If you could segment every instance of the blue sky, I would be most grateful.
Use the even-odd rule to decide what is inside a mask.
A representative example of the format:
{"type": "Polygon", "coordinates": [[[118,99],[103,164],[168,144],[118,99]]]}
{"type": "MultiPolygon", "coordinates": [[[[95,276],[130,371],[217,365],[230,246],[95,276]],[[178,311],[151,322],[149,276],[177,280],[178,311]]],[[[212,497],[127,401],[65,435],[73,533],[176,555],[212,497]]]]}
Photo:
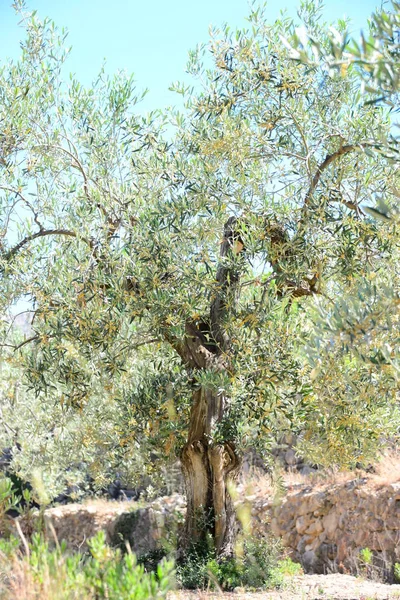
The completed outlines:
{"type": "MultiPolygon", "coordinates": [[[[249,11],[247,0],[205,0],[195,2],[191,0],[60,0],[28,0],[29,8],[37,10],[40,17],[49,16],[60,26],[66,26],[69,31],[68,44],[74,46],[67,67],[70,72],[74,72],[83,83],[88,84],[95,78],[106,58],[107,72],[111,73],[121,68],[134,73],[139,89],[149,88],[149,93],[142,107],[147,110],[174,104],[179,101],[176,95],[167,90],[172,81],[185,80],[185,69],[188,50],[198,43],[207,41],[209,24],[218,25],[228,22],[231,27],[242,26],[249,11]]],[[[347,15],[352,21],[352,29],[356,35],[365,27],[368,17],[378,5],[377,0],[327,0],[324,9],[324,15],[328,22],[347,15]]],[[[18,20],[11,6],[11,0],[0,0],[0,62],[9,56],[16,57],[19,52],[19,43],[22,33],[17,24],[18,20]]],[[[287,0],[283,3],[273,0],[268,3],[267,13],[272,22],[285,7],[290,15],[295,15],[299,0],[287,0]]]]}

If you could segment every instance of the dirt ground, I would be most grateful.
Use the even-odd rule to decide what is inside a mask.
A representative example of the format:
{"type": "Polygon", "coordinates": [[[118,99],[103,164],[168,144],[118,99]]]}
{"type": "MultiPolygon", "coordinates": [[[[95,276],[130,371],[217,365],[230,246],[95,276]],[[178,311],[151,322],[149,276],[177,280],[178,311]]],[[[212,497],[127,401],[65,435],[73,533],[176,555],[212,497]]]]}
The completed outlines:
{"type": "Polygon", "coordinates": [[[173,592],[169,596],[169,600],[329,600],[400,600],[400,585],[388,585],[347,575],[332,574],[330,575],[304,575],[292,578],[284,590],[265,592],[247,592],[238,589],[230,593],[199,591],[192,592],[186,591],[173,592]]]}

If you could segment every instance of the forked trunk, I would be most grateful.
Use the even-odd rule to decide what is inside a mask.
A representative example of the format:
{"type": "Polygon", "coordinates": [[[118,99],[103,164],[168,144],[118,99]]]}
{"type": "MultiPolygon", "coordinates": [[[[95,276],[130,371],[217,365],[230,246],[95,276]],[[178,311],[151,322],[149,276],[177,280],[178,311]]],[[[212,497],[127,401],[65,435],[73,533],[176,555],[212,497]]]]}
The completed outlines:
{"type": "Polygon", "coordinates": [[[212,534],[217,554],[221,556],[231,556],[234,552],[236,525],[235,511],[229,490],[230,482],[237,478],[240,468],[240,460],[233,444],[228,441],[213,444],[211,435],[216,424],[222,419],[225,407],[225,398],[214,391],[203,388],[195,392],[188,439],[182,453],[182,466],[185,479],[187,499],[187,510],[184,537],[184,548],[188,548],[193,544],[204,542],[207,534],[212,534]]]}

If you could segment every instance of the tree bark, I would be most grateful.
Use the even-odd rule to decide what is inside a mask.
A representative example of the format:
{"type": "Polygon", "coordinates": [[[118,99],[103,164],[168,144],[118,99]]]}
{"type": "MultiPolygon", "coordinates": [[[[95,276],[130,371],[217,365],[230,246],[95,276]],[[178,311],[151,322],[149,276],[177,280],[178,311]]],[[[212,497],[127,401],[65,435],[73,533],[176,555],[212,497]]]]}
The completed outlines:
{"type": "Polygon", "coordinates": [[[233,556],[236,530],[235,523],[235,512],[232,499],[229,492],[230,481],[234,481],[239,474],[241,461],[232,442],[212,443],[212,430],[223,417],[226,399],[215,391],[202,388],[194,392],[194,397],[188,439],[182,453],[181,462],[186,485],[187,509],[183,545],[185,549],[206,541],[207,534],[211,534],[214,540],[215,549],[218,555],[233,556]]]}

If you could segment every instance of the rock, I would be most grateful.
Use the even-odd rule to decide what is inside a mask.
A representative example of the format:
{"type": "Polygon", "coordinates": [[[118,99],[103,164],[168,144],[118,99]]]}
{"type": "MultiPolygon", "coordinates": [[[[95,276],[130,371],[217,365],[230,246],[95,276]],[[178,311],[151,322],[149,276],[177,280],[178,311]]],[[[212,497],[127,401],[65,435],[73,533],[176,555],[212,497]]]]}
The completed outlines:
{"type": "Polygon", "coordinates": [[[313,521],[312,521],[308,528],[306,529],[306,533],[310,535],[314,535],[317,536],[322,532],[324,528],[322,524],[322,519],[317,519],[313,521]]]}
{"type": "Polygon", "coordinates": [[[284,459],[287,465],[292,466],[294,466],[295,465],[297,461],[296,459],[296,455],[295,451],[291,448],[290,448],[285,452],[284,459]]]}
{"type": "Polygon", "coordinates": [[[303,515],[299,517],[298,517],[296,521],[296,531],[300,534],[302,534],[306,532],[307,528],[311,525],[311,521],[309,516],[307,515],[303,515]]]}
{"type": "Polygon", "coordinates": [[[400,530],[400,518],[396,514],[394,515],[390,515],[385,519],[384,524],[385,528],[390,529],[396,530],[400,530]]]}
{"type": "Polygon", "coordinates": [[[300,474],[304,476],[308,476],[314,473],[317,473],[317,470],[307,465],[300,469],[300,474]]]}
{"type": "Polygon", "coordinates": [[[369,519],[370,518],[366,519],[368,523],[368,528],[372,531],[382,531],[385,527],[386,524],[384,524],[383,520],[379,518],[373,518],[369,519]]]}
{"type": "Polygon", "coordinates": [[[320,546],[319,549],[319,554],[321,558],[322,561],[326,564],[327,564],[331,561],[335,561],[337,554],[337,548],[336,544],[323,542],[320,546]]]}
{"type": "Polygon", "coordinates": [[[309,493],[309,485],[305,491],[298,494],[299,501],[299,505],[296,509],[297,515],[303,515],[308,513],[312,513],[318,510],[324,503],[325,498],[325,494],[321,492],[319,493],[309,493]]]}
{"type": "Polygon", "coordinates": [[[369,537],[369,533],[368,529],[361,528],[355,533],[354,538],[354,542],[356,546],[363,547],[367,547],[369,546],[368,541],[369,537]]]}
{"type": "Polygon", "coordinates": [[[336,512],[332,511],[322,519],[323,527],[323,528],[326,533],[328,538],[333,539],[335,539],[335,535],[338,527],[338,516],[336,512]]]}
{"type": "Polygon", "coordinates": [[[314,551],[313,550],[309,550],[305,552],[304,552],[301,559],[302,564],[303,568],[306,573],[314,572],[315,566],[318,560],[316,555],[314,551]]]}
{"type": "Polygon", "coordinates": [[[300,538],[300,539],[297,544],[297,545],[296,549],[299,554],[302,555],[307,551],[307,546],[311,546],[314,539],[312,536],[305,535],[300,538]]]}
{"type": "Polygon", "coordinates": [[[271,521],[271,529],[272,533],[276,536],[278,536],[282,535],[282,531],[280,527],[279,526],[277,518],[273,518],[271,521]]]}

